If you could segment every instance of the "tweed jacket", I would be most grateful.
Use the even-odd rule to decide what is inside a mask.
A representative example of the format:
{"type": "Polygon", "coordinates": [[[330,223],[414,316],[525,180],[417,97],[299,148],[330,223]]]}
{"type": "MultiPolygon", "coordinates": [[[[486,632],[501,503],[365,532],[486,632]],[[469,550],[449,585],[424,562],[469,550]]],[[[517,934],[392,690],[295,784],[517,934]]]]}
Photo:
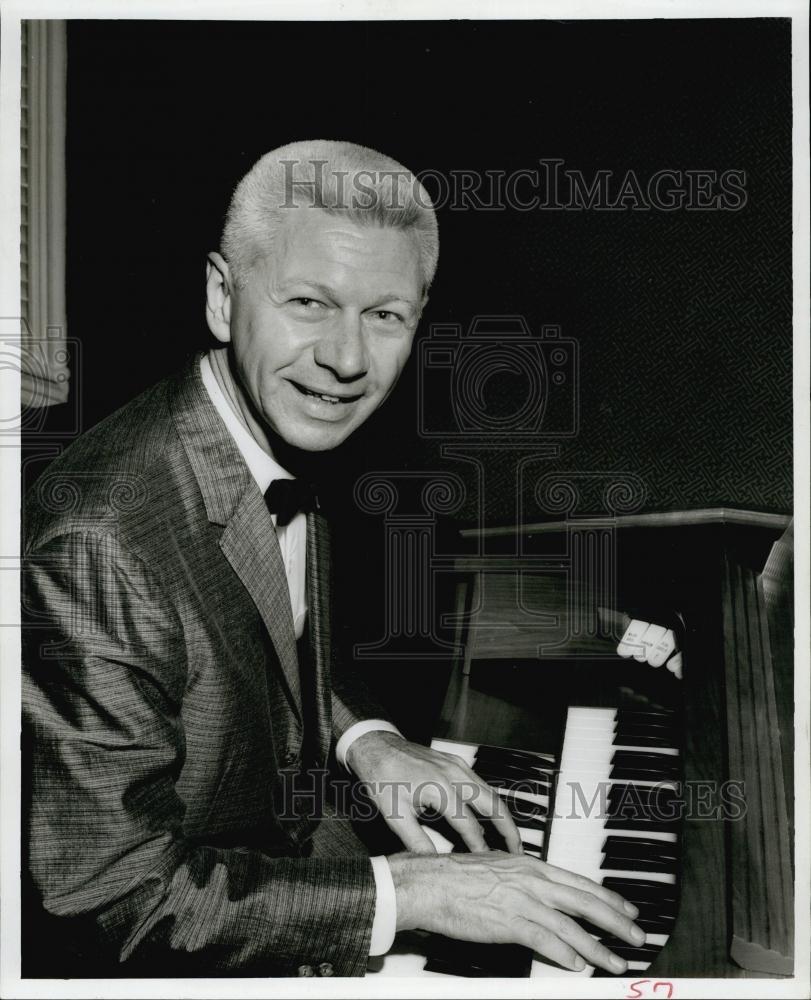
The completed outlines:
{"type": "Polygon", "coordinates": [[[308,514],[309,664],[301,672],[286,579],[272,519],[241,455],[205,391],[196,357],[179,376],[159,383],[77,440],[38,479],[25,504],[23,718],[26,801],[23,826],[30,880],[49,925],[91,976],[96,968],[128,975],[295,975],[299,967],[330,963],[337,975],[362,975],[365,969],[375,905],[375,884],[368,857],[308,858],[315,795],[303,795],[310,808],[298,808],[292,783],[303,767],[323,766],[333,740],[358,719],[384,715],[355,682],[338,668],[330,645],[328,525],[320,514],[308,514]]]}

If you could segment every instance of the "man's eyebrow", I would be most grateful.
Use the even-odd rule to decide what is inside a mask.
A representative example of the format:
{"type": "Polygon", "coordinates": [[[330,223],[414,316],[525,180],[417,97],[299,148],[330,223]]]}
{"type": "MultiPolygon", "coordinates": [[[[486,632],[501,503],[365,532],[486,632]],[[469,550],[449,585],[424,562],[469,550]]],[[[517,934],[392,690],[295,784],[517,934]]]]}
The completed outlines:
{"type": "MultiPolygon", "coordinates": [[[[293,277],[279,286],[279,291],[283,292],[294,286],[305,285],[317,291],[326,297],[334,300],[338,297],[336,291],[328,286],[305,277],[293,277]]],[[[395,301],[402,302],[416,309],[418,304],[413,300],[395,291],[388,292],[375,296],[375,300],[380,303],[395,301]]]]}
{"type": "Polygon", "coordinates": [[[415,301],[397,292],[386,292],[376,298],[381,303],[392,301],[397,301],[405,303],[411,306],[416,307],[415,301]]]}
{"type": "Polygon", "coordinates": [[[326,297],[335,299],[337,293],[328,286],[316,281],[303,277],[298,277],[290,279],[279,286],[279,291],[283,292],[291,287],[299,285],[306,285],[316,290],[326,297]]]}

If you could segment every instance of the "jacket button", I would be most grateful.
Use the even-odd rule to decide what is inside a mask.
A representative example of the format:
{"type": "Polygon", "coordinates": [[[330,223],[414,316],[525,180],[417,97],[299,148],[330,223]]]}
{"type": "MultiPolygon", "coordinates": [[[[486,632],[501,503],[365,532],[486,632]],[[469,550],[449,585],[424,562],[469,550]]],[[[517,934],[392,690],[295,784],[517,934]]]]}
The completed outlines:
{"type": "Polygon", "coordinates": [[[298,967],[297,975],[300,977],[314,977],[316,974],[312,966],[310,965],[302,965],[298,967]]]}
{"type": "Polygon", "coordinates": [[[328,962],[323,962],[318,965],[318,975],[322,977],[329,977],[334,976],[334,972],[332,964],[328,962]]]}

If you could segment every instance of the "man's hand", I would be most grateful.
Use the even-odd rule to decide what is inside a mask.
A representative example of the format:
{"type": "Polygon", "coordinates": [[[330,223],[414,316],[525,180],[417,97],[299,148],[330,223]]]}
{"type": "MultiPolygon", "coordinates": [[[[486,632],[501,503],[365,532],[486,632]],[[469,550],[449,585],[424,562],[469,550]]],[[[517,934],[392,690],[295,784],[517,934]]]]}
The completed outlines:
{"type": "Polygon", "coordinates": [[[677,677],[682,678],[682,657],[678,647],[676,636],[672,629],[639,619],[631,619],[617,648],[618,655],[627,658],[632,657],[640,662],[646,662],[653,667],[658,667],[663,665],[677,677]]]}
{"type": "Polygon", "coordinates": [[[515,943],[529,948],[566,968],[581,971],[585,962],[616,974],[625,972],[627,963],[604,947],[572,918],[579,918],[637,947],[644,942],[644,933],[633,921],[639,911],[616,894],[587,879],[524,855],[518,856],[498,851],[475,854],[442,854],[431,858],[402,854],[389,857],[397,898],[397,930],[421,929],[464,940],[492,943],[515,943]]]}
{"type": "Polygon", "coordinates": [[[427,809],[437,811],[457,832],[471,852],[482,852],[488,849],[482,829],[476,818],[477,814],[490,820],[503,839],[508,852],[516,854],[522,851],[520,836],[513,821],[499,795],[476,775],[461,758],[412,743],[393,733],[373,731],[364,734],[352,743],[347,753],[347,763],[358,778],[367,784],[369,794],[387,823],[409,851],[421,854],[435,854],[435,847],[419,822],[418,816],[427,809]]]}

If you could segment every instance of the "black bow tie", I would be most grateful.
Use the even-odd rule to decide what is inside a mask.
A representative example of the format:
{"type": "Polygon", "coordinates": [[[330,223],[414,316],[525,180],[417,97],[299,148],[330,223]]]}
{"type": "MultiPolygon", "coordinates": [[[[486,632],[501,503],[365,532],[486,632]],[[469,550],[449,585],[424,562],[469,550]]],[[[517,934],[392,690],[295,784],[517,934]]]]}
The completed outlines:
{"type": "Polygon", "coordinates": [[[306,513],[321,509],[314,485],[295,479],[278,479],[272,481],[264,495],[269,511],[277,516],[277,527],[285,527],[299,511],[306,513]]]}

